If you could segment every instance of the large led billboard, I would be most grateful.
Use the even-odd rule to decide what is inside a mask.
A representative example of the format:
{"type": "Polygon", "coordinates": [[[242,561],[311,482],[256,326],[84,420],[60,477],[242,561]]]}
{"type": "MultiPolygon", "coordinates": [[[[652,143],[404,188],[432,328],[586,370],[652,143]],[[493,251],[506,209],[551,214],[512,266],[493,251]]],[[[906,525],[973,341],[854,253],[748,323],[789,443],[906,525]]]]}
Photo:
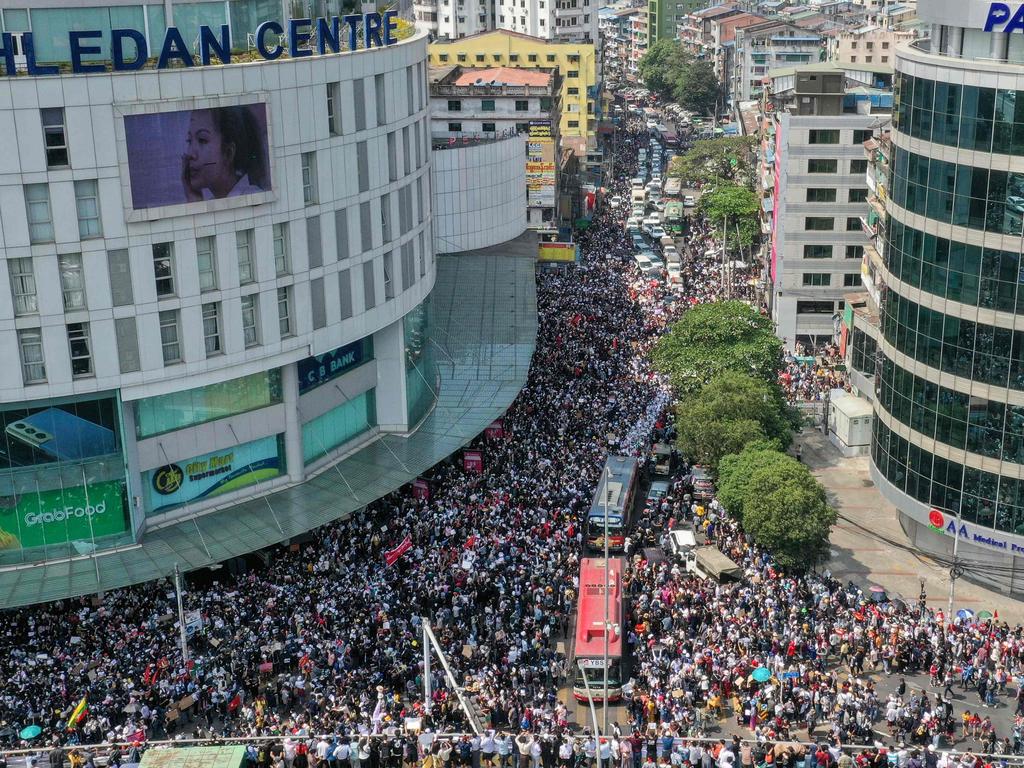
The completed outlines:
{"type": "Polygon", "coordinates": [[[141,210],[230,198],[240,198],[272,191],[266,105],[262,103],[247,104],[172,111],[125,114],[124,120],[132,209],[141,210]]]}

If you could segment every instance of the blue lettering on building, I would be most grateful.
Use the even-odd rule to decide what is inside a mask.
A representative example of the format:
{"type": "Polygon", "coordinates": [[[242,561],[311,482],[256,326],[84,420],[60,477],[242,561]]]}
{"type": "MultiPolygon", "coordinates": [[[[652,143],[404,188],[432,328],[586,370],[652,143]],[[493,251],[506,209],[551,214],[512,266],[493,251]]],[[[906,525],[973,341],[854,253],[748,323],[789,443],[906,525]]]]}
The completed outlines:
{"type": "Polygon", "coordinates": [[[994,2],[990,4],[984,27],[985,32],[996,31],[1006,33],[1011,33],[1017,31],[1024,31],[1024,5],[1018,5],[1014,10],[1008,3],[994,2]]]}
{"type": "MultiPolygon", "coordinates": [[[[287,30],[275,21],[262,22],[254,32],[256,51],[265,60],[275,60],[286,52],[293,58],[343,52],[345,42],[349,51],[357,50],[359,42],[359,29],[363,31],[363,44],[366,48],[391,46],[399,41],[395,36],[397,11],[391,10],[382,13],[369,13],[317,19],[290,19],[287,30]],[[315,33],[315,47],[309,47],[315,33]]],[[[111,71],[135,71],[144,67],[151,53],[144,34],[134,29],[111,29],[108,40],[102,30],[74,30],[67,33],[71,68],[75,74],[84,74],[111,71]]],[[[199,28],[199,59],[204,66],[218,61],[222,64],[231,64],[232,39],[229,26],[199,28]]],[[[153,53],[157,58],[156,69],[168,68],[175,61],[188,68],[195,65],[192,53],[177,27],[167,27],[162,42],[153,41],[153,53]]],[[[39,64],[36,59],[32,31],[21,34],[24,69],[30,75],[58,75],[59,67],[54,64],[39,64]]],[[[0,33],[0,74],[11,77],[17,74],[16,54],[12,33],[0,33]]]]}
{"type": "Polygon", "coordinates": [[[340,347],[323,354],[303,359],[297,363],[299,393],[303,394],[316,388],[347,372],[367,361],[369,357],[366,340],[362,340],[340,347]]]}

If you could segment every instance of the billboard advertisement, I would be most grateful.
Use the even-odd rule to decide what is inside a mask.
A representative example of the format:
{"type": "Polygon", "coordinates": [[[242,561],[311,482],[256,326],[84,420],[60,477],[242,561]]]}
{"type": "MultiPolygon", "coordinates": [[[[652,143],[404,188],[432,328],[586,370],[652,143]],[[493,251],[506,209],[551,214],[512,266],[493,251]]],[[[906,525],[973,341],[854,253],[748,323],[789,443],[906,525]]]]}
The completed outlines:
{"type": "Polygon", "coordinates": [[[140,210],[229,198],[239,198],[271,191],[271,176],[266,107],[264,103],[124,115],[124,122],[132,205],[133,209],[140,210]]]}
{"type": "Polygon", "coordinates": [[[129,527],[124,505],[123,481],[109,481],[52,490],[42,490],[17,496],[0,497],[0,549],[5,550],[44,546],[78,541],[87,542],[107,536],[128,533],[129,527]]]}
{"type": "Polygon", "coordinates": [[[527,155],[526,176],[528,195],[528,206],[554,207],[555,203],[556,174],[555,169],[555,144],[549,124],[532,123],[529,128],[529,134],[527,144],[527,155]]]}
{"type": "Polygon", "coordinates": [[[553,242],[540,242],[538,249],[538,261],[552,263],[567,263],[576,262],[578,259],[577,245],[575,243],[553,242]]]}
{"type": "Polygon", "coordinates": [[[174,507],[226,493],[282,475],[286,469],[279,436],[271,436],[228,449],[209,453],[176,463],[172,463],[143,473],[147,506],[149,514],[158,514],[174,507]]]}

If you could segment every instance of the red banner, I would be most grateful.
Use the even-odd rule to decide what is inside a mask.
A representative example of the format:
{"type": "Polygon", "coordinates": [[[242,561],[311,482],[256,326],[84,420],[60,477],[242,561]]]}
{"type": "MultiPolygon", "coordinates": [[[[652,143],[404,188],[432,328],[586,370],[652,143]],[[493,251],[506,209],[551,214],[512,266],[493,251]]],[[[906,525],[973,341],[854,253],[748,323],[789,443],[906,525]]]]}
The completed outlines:
{"type": "Polygon", "coordinates": [[[503,427],[503,423],[500,419],[492,422],[484,431],[484,435],[486,439],[498,439],[504,437],[503,427]]]}
{"type": "Polygon", "coordinates": [[[483,463],[482,452],[477,450],[465,450],[463,460],[464,469],[470,472],[483,473],[483,463]]]}
{"type": "Polygon", "coordinates": [[[385,552],[385,561],[387,566],[392,566],[406,552],[412,547],[411,535],[407,535],[396,547],[385,552]]]}
{"type": "Polygon", "coordinates": [[[430,489],[429,484],[424,478],[418,478],[412,482],[412,496],[417,499],[428,500],[430,497],[430,489]]]}

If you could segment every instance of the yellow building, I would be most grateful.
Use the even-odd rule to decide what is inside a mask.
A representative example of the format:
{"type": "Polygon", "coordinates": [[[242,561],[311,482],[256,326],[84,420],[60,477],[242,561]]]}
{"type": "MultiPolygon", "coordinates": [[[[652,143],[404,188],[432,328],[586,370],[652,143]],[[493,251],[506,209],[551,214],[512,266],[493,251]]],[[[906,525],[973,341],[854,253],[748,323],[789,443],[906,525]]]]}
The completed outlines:
{"type": "Polygon", "coordinates": [[[438,41],[430,44],[428,57],[430,66],[460,65],[464,67],[490,67],[499,66],[533,68],[558,68],[562,79],[560,132],[562,147],[571,147],[578,155],[585,155],[588,141],[593,148],[596,140],[597,122],[594,99],[597,93],[597,72],[595,47],[592,43],[556,42],[505,30],[495,30],[449,41],[438,41]]]}

